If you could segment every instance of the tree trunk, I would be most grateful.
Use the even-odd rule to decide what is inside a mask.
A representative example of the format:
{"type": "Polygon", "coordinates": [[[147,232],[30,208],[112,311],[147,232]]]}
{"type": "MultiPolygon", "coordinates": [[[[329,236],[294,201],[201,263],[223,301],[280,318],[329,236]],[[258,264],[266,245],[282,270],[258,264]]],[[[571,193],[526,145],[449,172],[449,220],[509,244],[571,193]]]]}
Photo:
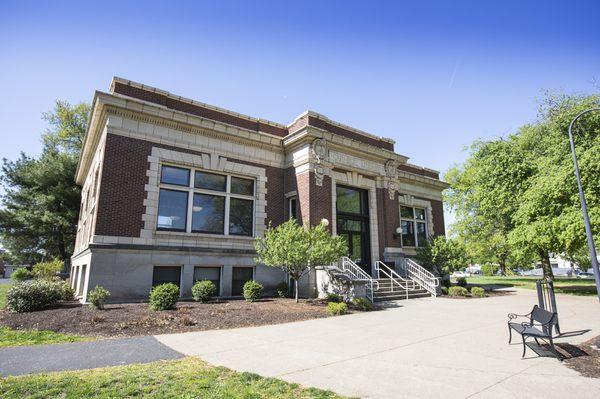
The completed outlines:
{"type": "Polygon", "coordinates": [[[295,291],[295,302],[298,303],[299,301],[298,283],[298,279],[294,279],[295,291]]]}
{"type": "Polygon", "coordinates": [[[543,272],[544,277],[548,279],[553,280],[554,278],[553,272],[551,266],[549,256],[547,251],[539,251],[539,254],[542,266],[543,272]]]}

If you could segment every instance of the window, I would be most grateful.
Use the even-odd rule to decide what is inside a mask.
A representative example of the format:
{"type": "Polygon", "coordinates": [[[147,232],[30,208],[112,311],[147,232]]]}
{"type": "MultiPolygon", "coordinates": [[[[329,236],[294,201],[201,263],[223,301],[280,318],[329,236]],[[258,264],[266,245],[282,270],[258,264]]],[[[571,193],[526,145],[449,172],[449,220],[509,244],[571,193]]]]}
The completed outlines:
{"type": "Polygon", "coordinates": [[[168,166],[163,166],[161,172],[161,183],[172,184],[174,185],[187,186],[189,185],[189,170],[187,169],[180,168],[168,166]]]}
{"type": "Polygon", "coordinates": [[[180,283],[181,267],[179,266],[154,266],[153,271],[153,279],[152,286],[154,287],[161,284],[169,283],[173,283],[179,287],[180,283]]]}
{"type": "Polygon", "coordinates": [[[163,230],[186,231],[188,193],[184,191],[178,191],[167,189],[160,189],[159,200],[157,229],[163,230]]]}
{"type": "Polygon", "coordinates": [[[211,281],[215,286],[217,291],[215,296],[220,296],[220,290],[221,268],[219,267],[194,267],[194,274],[193,278],[194,282],[206,280],[211,281]]]}
{"type": "Polygon", "coordinates": [[[231,292],[232,296],[238,296],[243,294],[243,287],[246,282],[253,279],[253,267],[233,267],[232,272],[232,285],[231,292]]]}
{"type": "Polygon", "coordinates": [[[254,227],[254,209],[255,181],[251,179],[191,169],[163,165],[161,169],[161,182],[159,198],[157,229],[163,230],[228,235],[252,236],[254,227]]]}
{"type": "Polygon", "coordinates": [[[296,197],[292,197],[288,199],[288,218],[298,220],[297,209],[297,199],[296,197]]]}
{"type": "Polygon", "coordinates": [[[426,216],[425,209],[402,206],[400,208],[402,235],[402,246],[409,247],[420,247],[425,246],[428,238],[426,216]]]}

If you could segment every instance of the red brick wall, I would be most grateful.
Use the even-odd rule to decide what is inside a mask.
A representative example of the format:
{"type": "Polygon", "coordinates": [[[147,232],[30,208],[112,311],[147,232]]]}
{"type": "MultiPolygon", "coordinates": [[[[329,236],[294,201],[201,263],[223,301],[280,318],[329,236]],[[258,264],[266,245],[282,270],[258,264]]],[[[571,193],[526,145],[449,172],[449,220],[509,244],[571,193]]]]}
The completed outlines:
{"type": "MultiPolygon", "coordinates": [[[[152,147],[159,147],[171,150],[199,155],[201,152],[110,134],[108,133],[106,143],[96,226],[94,234],[99,235],[130,237],[139,237],[140,231],[143,227],[142,216],[145,212],[143,202],[146,197],[145,185],[149,181],[145,173],[149,168],[148,157],[151,153],[152,147]]],[[[267,213],[266,224],[270,221],[275,226],[285,221],[284,178],[284,169],[229,158],[230,161],[265,168],[267,180],[266,209],[267,213]]]]}
{"type": "Polygon", "coordinates": [[[444,213],[443,206],[443,202],[436,200],[430,200],[432,207],[432,215],[433,219],[434,229],[435,236],[445,235],[444,213]]]}
{"type": "Polygon", "coordinates": [[[310,116],[309,117],[309,125],[326,130],[332,133],[377,147],[391,151],[394,151],[394,146],[392,143],[374,138],[366,136],[330,123],[324,120],[310,116]]]}
{"type": "Polygon", "coordinates": [[[117,82],[114,87],[114,92],[130,97],[146,101],[165,106],[171,109],[199,116],[205,118],[221,122],[242,128],[256,131],[260,131],[281,137],[285,137],[288,133],[286,128],[266,124],[259,121],[254,121],[236,116],[209,108],[203,107],[197,104],[193,104],[172,98],[160,93],[155,92],[117,82]]]}
{"type": "Polygon", "coordinates": [[[408,165],[400,165],[399,168],[400,170],[414,174],[432,178],[437,179],[439,179],[439,173],[434,172],[427,170],[422,169],[408,165]]]}
{"type": "Polygon", "coordinates": [[[328,175],[324,177],[322,186],[317,186],[314,174],[312,171],[310,174],[310,221],[311,225],[318,225],[322,219],[327,219],[331,224],[332,220],[332,194],[331,196],[332,184],[331,179],[328,175]]]}
{"type": "Polygon", "coordinates": [[[398,199],[398,194],[396,194],[393,200],[389,198],[388,190],[384,188],[381,188],[376,190],[377,198],[377,216],[378,224],[379,246],[380,255],[382,258],[385,247],[401,247],[401,241],[400,237],[394,239],[395,230],[400,224],[398,199]]]}
{"type": "Polygon", "coordinates": [[[140,231],[143,227],[142,216],[145,212],[143,202],[146,197],[144,187],[148,180],[145,172],[150,168],[147,159],[151,152],[152,143],[145,141],[108,134],[106,140],[95,231],[94,235],[102,235],[128,237],[139,237],[140,231]]]}

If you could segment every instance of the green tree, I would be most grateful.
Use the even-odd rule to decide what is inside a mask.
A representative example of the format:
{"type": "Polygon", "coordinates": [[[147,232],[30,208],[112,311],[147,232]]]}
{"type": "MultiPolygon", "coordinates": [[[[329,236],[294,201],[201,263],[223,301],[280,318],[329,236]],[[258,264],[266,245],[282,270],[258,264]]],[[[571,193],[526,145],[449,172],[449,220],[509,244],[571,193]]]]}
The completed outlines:
{"type": "MultiPolygon", "coordinates": [[[[568,258],[579,254],[586,241],[568,139],[566,133],[569,122],[579,111],[600,104],[599,96],[547,96],[541,105],[537,122],[525,125],[506,138],[487,141],[477,141],[471,148],[471,153],[466,162],[449,170],[445,177],[452,187],[445,194],[447,202],[457,215],[457,221],[451,229],[464,241],[472,255],[481,263],[497,263],[504,272],[506,268],[531,263],[536,257],[541,263],[546,277],[553,277],[549,259],[549,252],[566,254],[568,258]]],[[[600,159],[597,155],[600,151],[600,115],[591,114],[578,125],[581,134],[577,139],[577,150],[580,161],[582,178],[589,204],[591,220],[597,235],[600,224],[600,159]]]]}
{"type": "Polygon", "coordinates": [[[442,236],[438,236],[431,240],[423,247],[417,248],[417,262],[427,269],[439,274],[449,274],[454,271],[466,268],[469,264],[469,259],[464,244],[459,240],[442,236]]]}
{"type": "Polygon", "coordinates": [[[295,298],[298,303],[298,280],[316,266],[328,265],[336,261],[347,253],[347,244],[341,236],[332,237],[324,223],[312,227],[300,225],[292,219],[274,228],[269,227],[262,238],[256,238],[255,246],[258,256],[257,261],[268,266],[280,268],[284,271],[294,280],[295,298]]]}
{"type": "Polygon", "coordinates": [[[87,104],[70,105],[64,102],[57,101],[53,112],[43,115],[50,127],[42,134],[43,151],[37,159],[23,154],[16,161],[4,160],[0,180],[5,192],[0,199],[0,238],[3,244],[18,261],[31,264],[55,258],[67,262],[72,254],[77,225],[80,201],[80,188],[75,184],[74,179],[83,139],[87,126],[89,108],[87,104]]]}

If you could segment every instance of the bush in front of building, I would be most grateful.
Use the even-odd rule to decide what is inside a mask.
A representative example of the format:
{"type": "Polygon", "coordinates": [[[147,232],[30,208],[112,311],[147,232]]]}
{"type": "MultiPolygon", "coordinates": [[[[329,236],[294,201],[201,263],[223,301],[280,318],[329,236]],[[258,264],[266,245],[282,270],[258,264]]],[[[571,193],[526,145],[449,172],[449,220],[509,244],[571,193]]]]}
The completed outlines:
{"type": "Polygon", "coordinates": [[[252,302],[258,299],[261,295],[263,290],[263,286],[257,282],[253,280],[249,280],[244,284],[243,289],[243,293],[244,297],[248,302],[252,302]]]}
{"type": "Polygon", "coordinates": [[[485,290],[481,287],[472,287],[470,292],[472,297],[484,297],[485,295],[485,290]]]}
{"type": "Polygon", "coordinates": [[[456,285],[462,287],[466,287],[467,285],[467,281],[465,277],[458,277],[457,280],[456,285]]]}
{"type": "Polygon", "coordinates": [[[32,271],[33,275],[37,278],[46,279],[51,279],[57,276],[63,268],[63,262],[57,259],[47,262],[41,262],[36,264],[32,267],[32,271]]]}
{"type": "Polygon", "coordinates": [[[357,309],[361,311],[370,311],[374,308],[372,303],[366,298],[354,298],[352,301],[353,306],[357,309]]]}
{"type": "Polygon", "coordinates": [[[25,268],[19,268],[15,270],[14,270],[12,274],[11,275],[11,279],[14,281],[18,282],[22,282],[32,277],[31,272],[25,268]]]}
{"type": "Polygon", "coordinates": [[[338,303],[334,302],[329,302],[327,305],[327,312],[331,315],[343,315],[347,313],[348,311],[348,307],[346,303],[342,302],[338,303]]]}
{"type": "Polygon", "coordinates": [[[75,291],[70,285],[68,282],[63,280],[58,279],[53,281],[57,285],[59,290],[60,290],[61,296],[60,300],[65,301],[73,301],[75,298],[75,291]]]}
{"type": "Polygon", "coordinates": [[[205,303],[209,302],[216,293],[216,287],[212,281],[206,280],[201,280],[203,281],[198,281],[193,285],[192,290],[192,295],[194,300],[198,302],[205,303]]]}
{"type": "Polygon", "coordinates": [[[104,305],[106,301],[111,295],[108,290],[101,286],[97,286],[88,292],[87,299],[91,304],[94,307],[99,310],[104,309],[104,305]]]}
{"type": "Polygon", "coordinates": [[[466,297],[468,294],[468,290],[464,287],[458,286],[454,286],[449,288],[449,296],[454,297],[466,297]]]}
{"type": "Polygon", "coordinates": [[[175,309],[176,304],[179,298],[180,292],[179,288],[176,284],[170,283],[166,283],[164,284],[158,285],[153,288],[150,293],[149,300],[149,305],[151,309],[156,311],[167,310],[171,310],[175,309]]]}
{"type": "Polygon", "coordinates": [[[276,287],[275,291],[277,296],[281,298],[285,298],[288,297],[289,293],[289,285],[285,282],[280,282],[276,287]]]}
{"type": "Polygon", "coordinates": [[[20,282],[13,285],[8,289],[6,300],[6,306],[9,311],[19,313],[36,311],[53,305],[64,298],[65,293],[64,282],[41,280],[36,280],[28,282],[20,282]]]}

